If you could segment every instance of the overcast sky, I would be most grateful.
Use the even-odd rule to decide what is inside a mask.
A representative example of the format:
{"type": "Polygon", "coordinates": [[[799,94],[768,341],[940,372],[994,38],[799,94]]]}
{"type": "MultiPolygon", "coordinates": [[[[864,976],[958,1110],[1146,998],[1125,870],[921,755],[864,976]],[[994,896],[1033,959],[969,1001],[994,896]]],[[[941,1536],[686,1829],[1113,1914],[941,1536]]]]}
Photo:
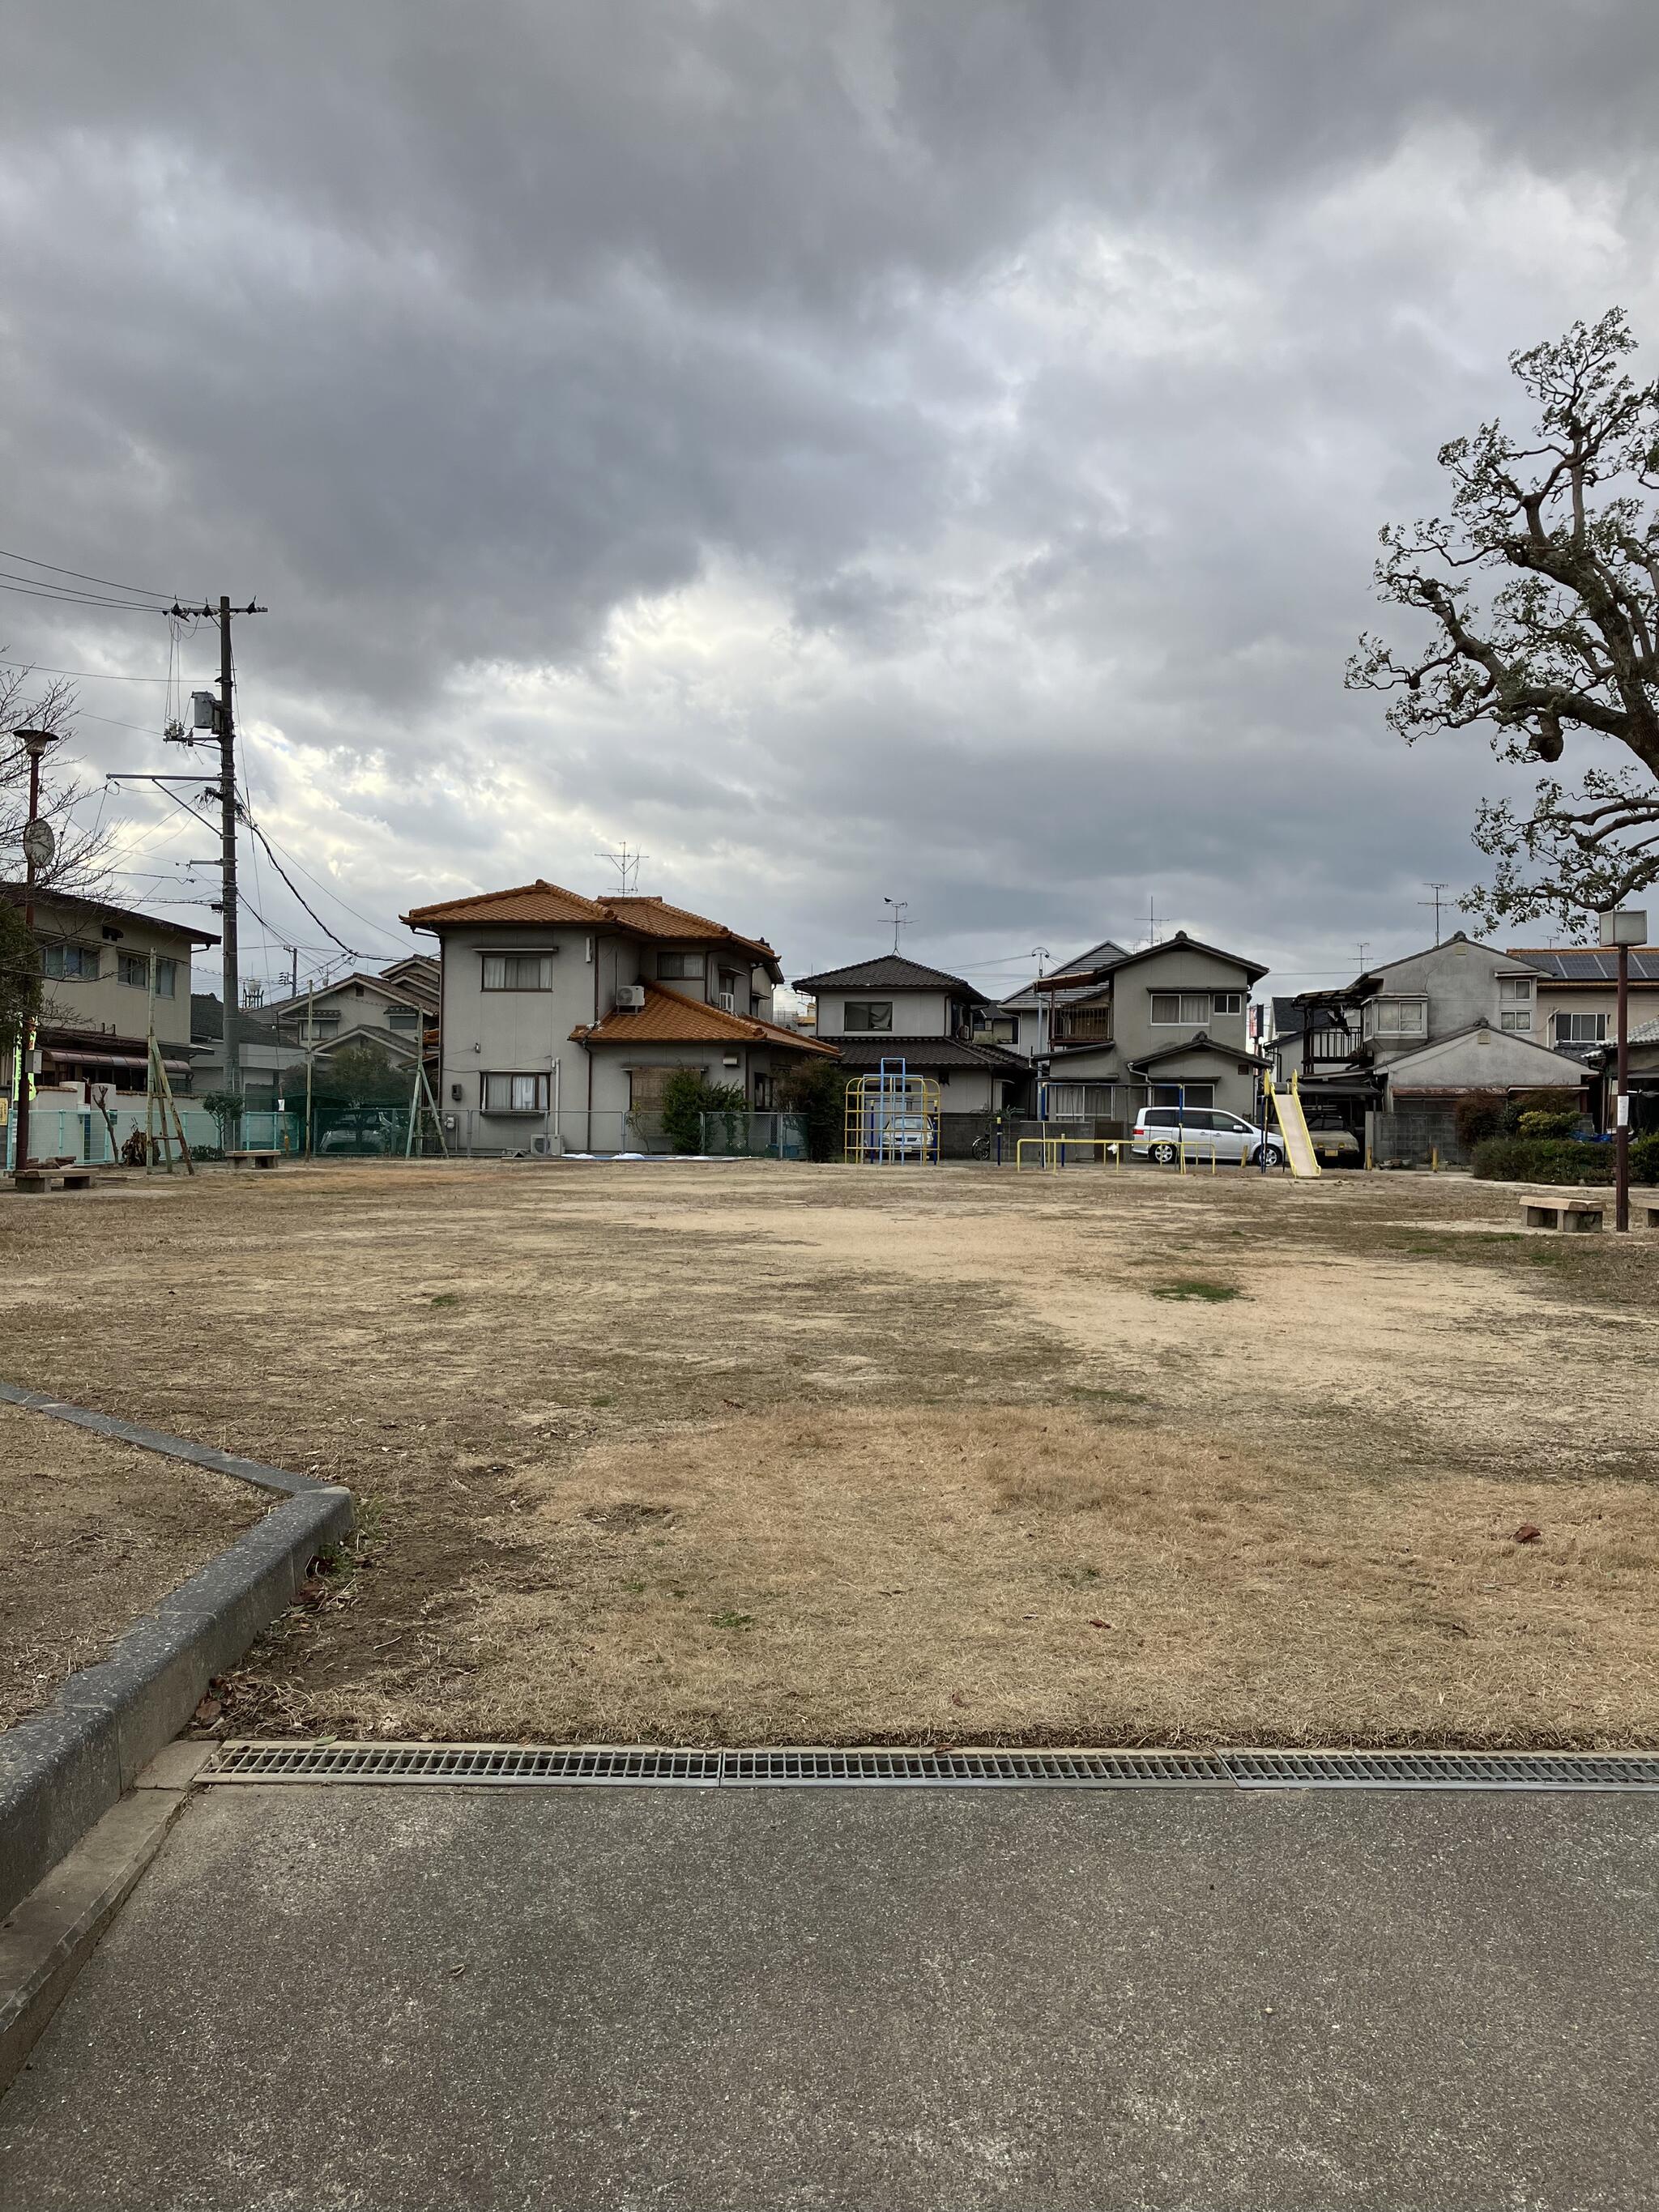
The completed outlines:
{"type": "MultiPolygon", "coordinates": [[[[1377,525],[1437,507],[1438,443],[1511,404],[1505,354],[1622,302],[1655,352],[1659,13],[1650,0],[286,0],[281,8],[30,0],[9,15],[0,94],[0,538],[11,553],[154,588],[266,603],[237,633],[251,804],[319,912],[355,950],[391,955],[407,904],[543,875],[592,893],[615,878],[599,849],[642,848],[641,885],[773,939],[793,975],[890,946],[884,896],[908,900],[906,951],[1000,988],[1107,934],[1144,941],[1148,915],[1273,963],[1277,988],[1304,988],[1429,939],[1428,881],[1468,886],[1476,797],[1527,781],[1472,735],[1407,753],[1341,675],[1355,633],[1378,620],[1370,586],[1377,525]]],[[[151,678],[168,666],[160,619],[0,593],[0,654],[151,678]]],[[[210,895],[174,866],[212,849],[192,823],[131,793],[106,802],[122,827],[116,895],[154,903],[210,895]]],[[[94,768],[162,768],[163,684],[82,680],[76,747],[94,768]]],[[[314,966],[331,949],[262,859],[245,878],[261,915],[314,966]]],[[[244,971],[286,969],[250,919],[244,971]]],[[[185,645],[185,678],[214,672],[208,628],[185,645]]]]}

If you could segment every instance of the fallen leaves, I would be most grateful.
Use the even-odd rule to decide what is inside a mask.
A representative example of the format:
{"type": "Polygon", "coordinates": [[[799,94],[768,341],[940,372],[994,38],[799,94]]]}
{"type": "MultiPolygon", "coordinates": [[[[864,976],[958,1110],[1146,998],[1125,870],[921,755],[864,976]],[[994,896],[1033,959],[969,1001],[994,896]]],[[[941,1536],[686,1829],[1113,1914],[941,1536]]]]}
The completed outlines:
{"type": "Polygon", "coordinates": [[[1516,1542],[1525,1545],[1540,1541],[1542,1538],[1542,1529],[1535,1524],[1523,1522],[1516,1530],[1514,1539],[1516,1542]]]}

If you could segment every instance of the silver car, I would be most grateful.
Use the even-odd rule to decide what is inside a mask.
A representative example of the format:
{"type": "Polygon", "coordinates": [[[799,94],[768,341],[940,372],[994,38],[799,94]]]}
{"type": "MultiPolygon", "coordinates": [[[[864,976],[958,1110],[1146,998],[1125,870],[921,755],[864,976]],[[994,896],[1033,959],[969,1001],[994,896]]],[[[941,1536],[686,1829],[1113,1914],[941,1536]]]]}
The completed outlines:
{"type": "Polygon", "coordinates": [[[1281,1167],[1285,1159],[1282,1141],[1275,1131],[1264,1142],[1259,1128],[1228,1110],[1189,1107],[1147,1107],[1138,1115],[1131,1138],[1131,1153],[1161,1164],[1175,1164],[1184,1150],[1190,1159],[1206,1165],[1212,1154],[1218,1162],[1254,1164],[1262,1157],[1269,1167],[1281,1167]]]}

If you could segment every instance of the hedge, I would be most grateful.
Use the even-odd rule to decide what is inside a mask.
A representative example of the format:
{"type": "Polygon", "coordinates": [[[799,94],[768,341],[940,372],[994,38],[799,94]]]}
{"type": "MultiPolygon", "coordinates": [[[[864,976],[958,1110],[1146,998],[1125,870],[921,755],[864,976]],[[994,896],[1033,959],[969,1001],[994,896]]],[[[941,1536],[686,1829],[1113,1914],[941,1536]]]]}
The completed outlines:
{"type": "MultiPolygon", "coordinates": [[[[1486,1139],[1474,1147],[1471,1172],[1479,1178],[1556,1185],[1611,1184],[1613,1179],[1613,1148],[1611,1143],[1588,1143],[1569,1139],[1496,1136],[1486,1139]]],[[[1659,1183],[1659,1134],[1633,1139],[1631,1148],[1631,1173],[1633,1182],[1659,1183]]]]}

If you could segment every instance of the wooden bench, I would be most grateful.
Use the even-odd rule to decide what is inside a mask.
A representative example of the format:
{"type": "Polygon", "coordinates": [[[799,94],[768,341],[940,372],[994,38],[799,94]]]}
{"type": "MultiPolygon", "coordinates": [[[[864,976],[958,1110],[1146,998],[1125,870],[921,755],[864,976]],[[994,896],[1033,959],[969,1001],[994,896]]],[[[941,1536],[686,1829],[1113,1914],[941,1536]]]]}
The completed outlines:
{"type": "Polygon", "coordinates": [[[282,1157],[278,1151],[273,1150],[240,1150],[227,1152],[226,1157],[234,1169],[270,1171],[276,1168],[282,1157]]]}
{"type": "Polygon", "coordinates": [[[1575,1199],[1527,1200],[1522,1208],[1524,1226],[1529,1229],[1540,1229],[1569,1232],[1600,1231],[1603,1226],[1604,1206],[1602,1203],[1575,1199]]]}

